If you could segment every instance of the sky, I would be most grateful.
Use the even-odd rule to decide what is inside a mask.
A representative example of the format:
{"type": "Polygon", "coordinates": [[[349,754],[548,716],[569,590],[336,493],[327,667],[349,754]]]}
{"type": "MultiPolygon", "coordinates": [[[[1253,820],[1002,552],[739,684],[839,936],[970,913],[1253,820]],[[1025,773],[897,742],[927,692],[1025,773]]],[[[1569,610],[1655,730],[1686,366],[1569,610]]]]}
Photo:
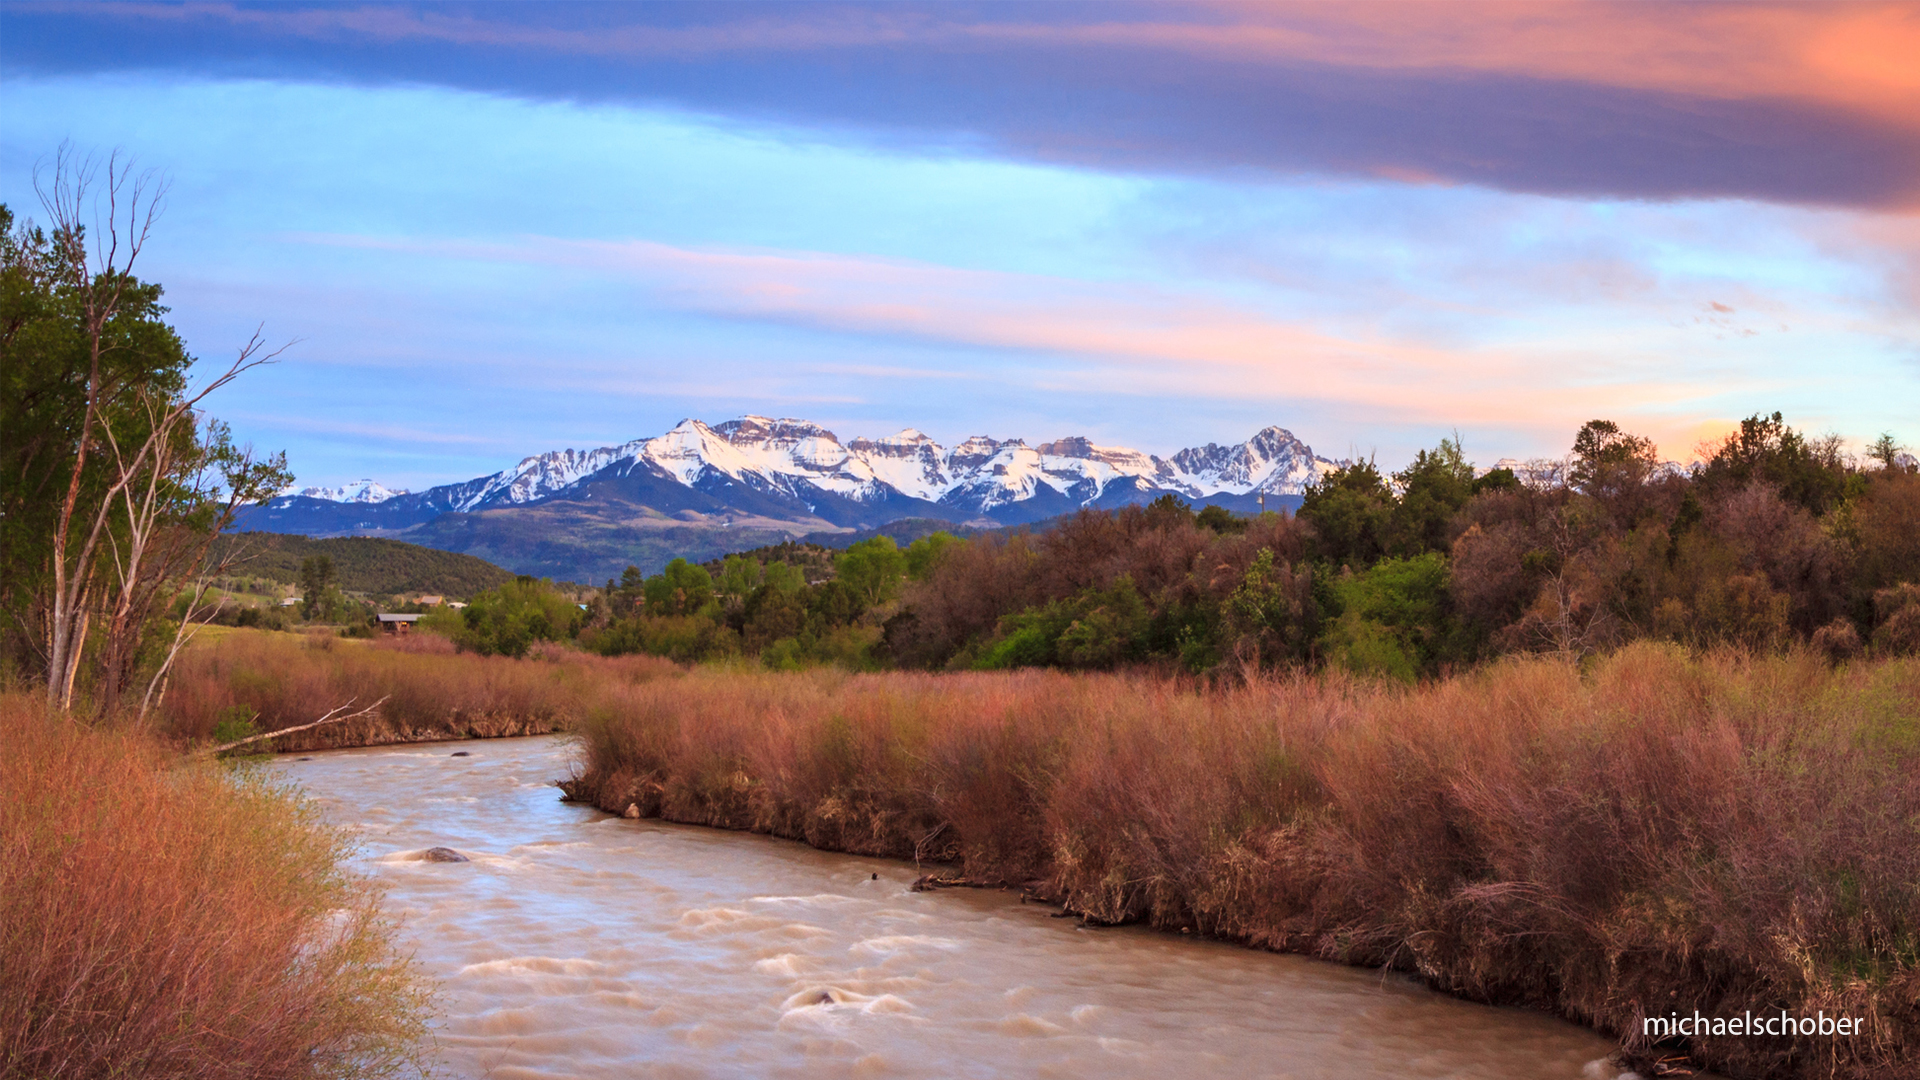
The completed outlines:
{"type": "Polygon", "coordinates": [[[0,1],[0,202],[43,221],[34,181],[63,143],[99,158],[116,151],[168,181],[162,218],[137,272],[164,285],[172,319],[203,366],[223,365],[259,326],[283,357],[209,398],[209,408],[260,449],[285,449],[302,485],[372,478],[411,489],[488,474],[541,450],[596,447],[750,413],[814,419],[847,440],[916,428],[949,444],[974,434],[1039,442],[1073,434],[1163,455],[1280,424],[1329,457],[1373,456],[1385,467],[1456,435],[1474,460],[1563,456],[1584,420],[1611,418],[1682,462],[1745,415],[1778,410],[1803,431],[1920,444],[1920,4],[683,4],[41,3],[0,1]]]}

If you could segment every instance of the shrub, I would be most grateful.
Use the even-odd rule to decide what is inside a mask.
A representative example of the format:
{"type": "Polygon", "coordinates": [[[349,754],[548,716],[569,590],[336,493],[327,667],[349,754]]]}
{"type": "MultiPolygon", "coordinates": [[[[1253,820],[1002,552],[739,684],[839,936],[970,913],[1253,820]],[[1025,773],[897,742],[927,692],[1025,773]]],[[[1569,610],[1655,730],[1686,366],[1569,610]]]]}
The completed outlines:
{"type": "Polygon", "coordinates": [[[411,1072],[424,1030],[426,991],[408,963],[394,954],[391,926],[381,918],[372,886],[342,869],[349,840],[320,823],[316,809],[257,773],[183,762],[144,739],[47,719],[37,699],[0,696],[0,725],[7,747],[0,770],[0,1068],[7,1076],[184,1078],[371,1077],[411,1072]]]}

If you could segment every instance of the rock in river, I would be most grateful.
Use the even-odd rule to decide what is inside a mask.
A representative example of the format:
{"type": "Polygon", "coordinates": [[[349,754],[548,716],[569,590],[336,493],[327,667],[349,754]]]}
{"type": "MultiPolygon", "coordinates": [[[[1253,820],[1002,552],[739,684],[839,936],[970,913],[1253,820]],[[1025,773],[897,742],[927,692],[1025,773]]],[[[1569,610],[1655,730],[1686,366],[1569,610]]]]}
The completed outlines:
{"type": "Polygon", "coordinates": [[[422,857],[425,861],[453,863],[470,861],[467,857],[450,848],[444,847],[434,847],[426,850],[422,857]]]}

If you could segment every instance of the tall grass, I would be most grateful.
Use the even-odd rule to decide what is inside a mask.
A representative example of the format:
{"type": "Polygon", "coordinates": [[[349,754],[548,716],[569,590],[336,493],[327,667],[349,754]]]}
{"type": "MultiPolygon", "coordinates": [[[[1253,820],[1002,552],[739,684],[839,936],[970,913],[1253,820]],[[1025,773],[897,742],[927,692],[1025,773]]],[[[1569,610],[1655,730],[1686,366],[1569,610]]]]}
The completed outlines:
{"type": "Polygon", "coordinates": [[[681,669],[666,659],[644,656],[604,658],[542,644],[528,661],[456,653],[448,639],[430,633],[368,642],[237,629],[186,650],[178,661],[162,708],[171,732],[186,740],[208,740],[224,720],[246,720],[263,733],[314,721],[333,707],[354,701],[363,706],[387,698],[377,715],[313,729],[274,740],[275,750],[290,751],[467,737],[537,734],[560,730],[605,688],[674,675],[681,669]]]}
{"type": "Polygon", "coordinates": [[[1171,681],[1037,672],[966,675],[705,672],[607,687],[583,716],[584,771],[568,789],[607,810],[775,833],[858,853],[957,860],[969,876],[1029,885],[1099,922],[1139,921],[1355,963],[1394,966],[1467,998],[1543,1007],[1617,1035],[1631,1058],[1684,1052],[1733,1076],[1920,1077],[1920,661],[1902,660],[1832,669],[1810,656],[1704,656],[1642,644],[1581,670],[1549,660],[1511,661],[1415,690],[1305,676],[1211,689],[1171,681]],[[1643,1015],[1779,1013],[1866,1016],[1860,1037],[1703,1038],[1657,1047],[1640,1036],[1643,1015]]]}
{"type": "Polygon", "coordinates": [[[188,765],[146,737],[91,730],[67,720],[48,720],[38,699],[0,694],[0,930],[0,1075],[26,1077],[274,1078],[395,1075],[413,1068],[424,1018],[424,994],[409,964],[394,955],[390,930],[367,883],[341,869],[345,837],[321,825],[313,808],[260,778],[207,764],[188,765]]]}

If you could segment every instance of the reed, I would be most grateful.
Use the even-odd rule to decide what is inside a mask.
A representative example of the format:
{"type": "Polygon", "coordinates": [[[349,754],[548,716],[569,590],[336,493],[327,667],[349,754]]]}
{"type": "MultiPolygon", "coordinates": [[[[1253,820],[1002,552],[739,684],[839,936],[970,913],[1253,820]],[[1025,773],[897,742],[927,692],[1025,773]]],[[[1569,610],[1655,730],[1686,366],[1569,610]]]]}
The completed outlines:
{"type": "Polygon", "coordinates": [[[207,741],[221,722],[241,719],[263,733],[306,723],[351,700],[364,705],[386,698],[375,716],[316,728],[274,741],[274,750],[293,751],[471,737],[540,734],[561,730],[606,688],[677,675],[681,670],[669,660],[646,656],[603,658],[549,644],[538,645],[528,660],[457,653],[448,639],[427,633],[374,642],[237,629],[186,650],[178,660],[162,707],[169,733],[183,741],[207,741]]]}
{"type": "Polygon", "coordinates": [[[418,1070],[426,1002],[423,984],[393,949],[392,932],[368,883],[342,869],[348,840],[320,823],[315,808],[253,773],[186,761],[143,735],[89,729],[71,720],[49,720],[41,699],[0,694],[0,728],[7,750],[0,758],[0,1075],[11,1077],[279,1078],[391,1076],[418,1070]]]}
{"type": "Polygon", "coordinates": [[[583,769],[568,791],[607,810],[772,833],[843,851],[959,862],[968,877],[1027,885],[1097,922],[1138,921],[1359,964],[1391,966],[1466,998],[1544,1008],[1617,1035],[1630,1061],[1681,1053],[1734,1076],[1920,1077],[1920,661],[1898,660],[1833,668],[1813,655],[1690,654],[1670,646],[1636,645],[1581,669],[1549,660],[1515,660],[1412,689],[1333,676],[1260,678],[1228,688],[1124,675],[754,673],[716,670],[608,687],[582,717],[583,769]],[[1860,1037],[1700,1038],[1657,1045],[1641,1037],[1641,1017],[1679,1011],[1721,1016],[1782,1011],[1868,1017],[1860,1037]]]}

